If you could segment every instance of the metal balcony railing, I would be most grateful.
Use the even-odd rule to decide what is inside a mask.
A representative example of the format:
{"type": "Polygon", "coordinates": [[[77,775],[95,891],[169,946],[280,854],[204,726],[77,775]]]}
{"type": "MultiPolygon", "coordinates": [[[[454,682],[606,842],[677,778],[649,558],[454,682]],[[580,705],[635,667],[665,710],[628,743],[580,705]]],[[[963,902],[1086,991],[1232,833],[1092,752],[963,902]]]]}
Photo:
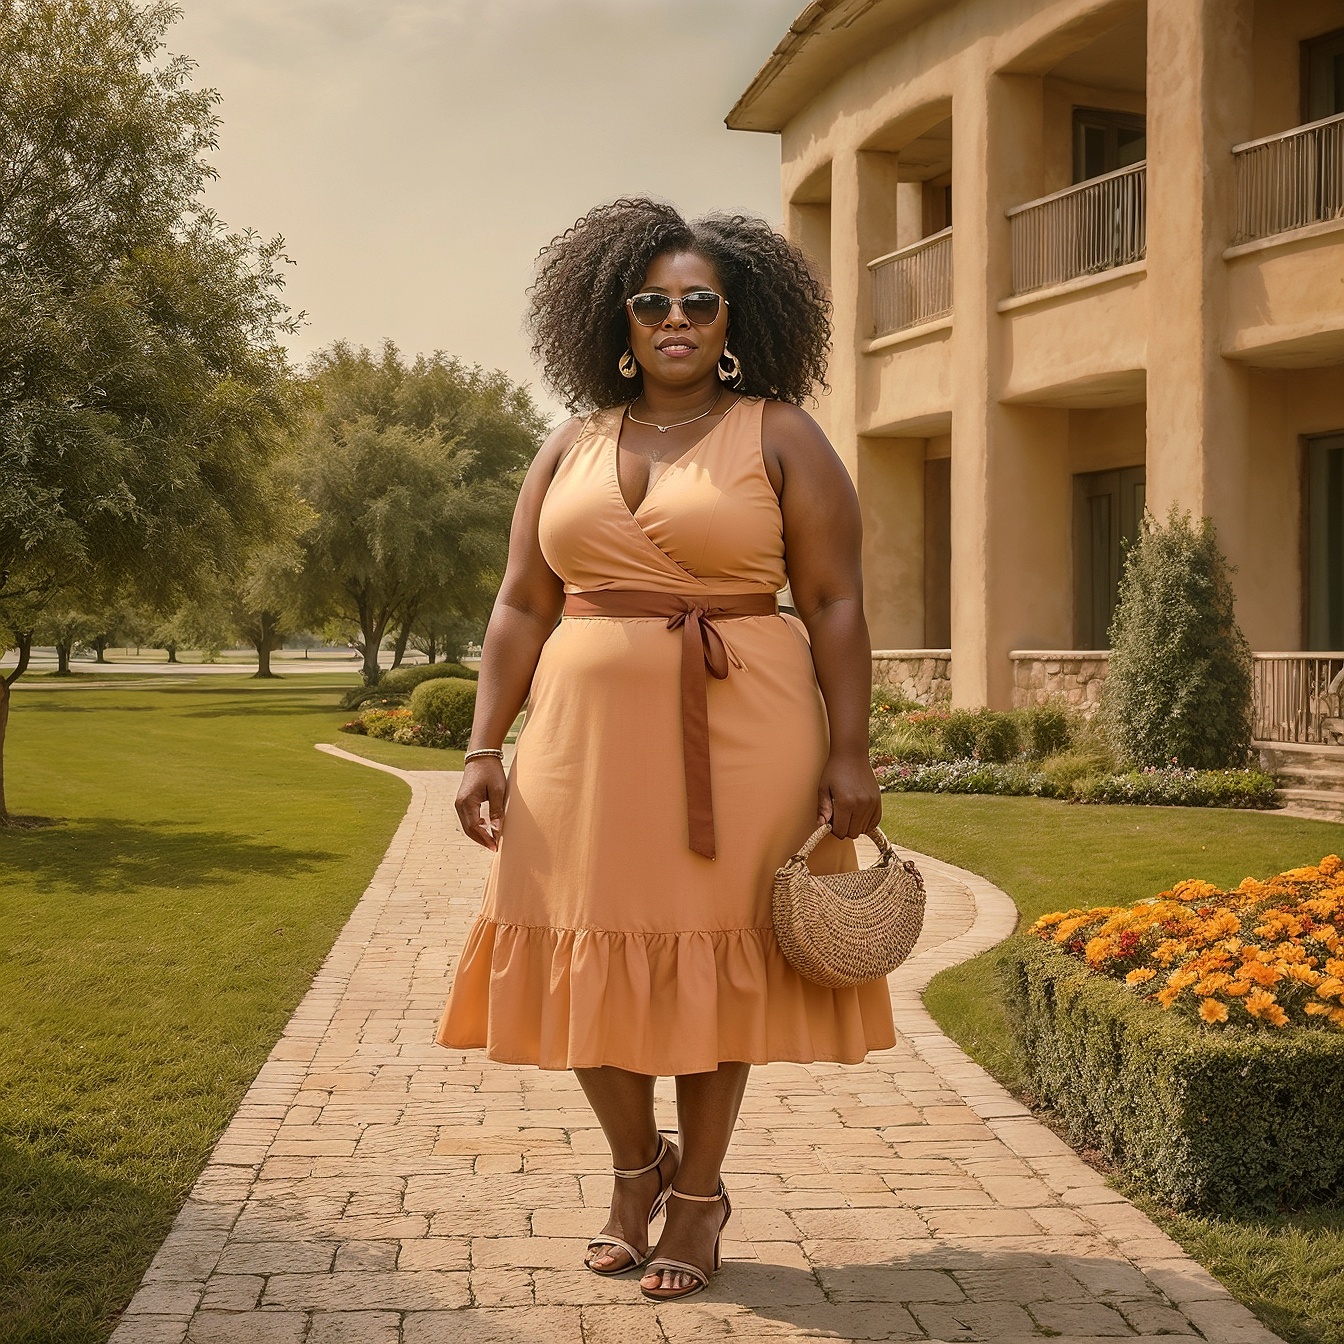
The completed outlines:
{"type": "Polygon", "coordinates": [[[893,333],[948,314],[952,311],[952,231],[949,227],[916,243],[867,263],[871,275],[875,336],[893,333]]]}
{"type": "Polygon", "coordinates": [[[1332,744],[1344,739],[1344,652],[1319,653],[1254,653],[1254,683],[1255,737],[1261,741],[1332,744]]]}
{"type": "Polygon", "coordinates": [[[1007,210],[1011,229],[1013,293],[1022,294],[1142,260],[1145,255],[1146,160],[1076,185],[1046,197],[1007,210]]]}
{"type": "Polygon", "coordinates": [[[1344,113],[1233,147],[1237,177],[1237,210],[1236,243],[1247,242],[1319,222],[1344,217],[1344,113]]]}

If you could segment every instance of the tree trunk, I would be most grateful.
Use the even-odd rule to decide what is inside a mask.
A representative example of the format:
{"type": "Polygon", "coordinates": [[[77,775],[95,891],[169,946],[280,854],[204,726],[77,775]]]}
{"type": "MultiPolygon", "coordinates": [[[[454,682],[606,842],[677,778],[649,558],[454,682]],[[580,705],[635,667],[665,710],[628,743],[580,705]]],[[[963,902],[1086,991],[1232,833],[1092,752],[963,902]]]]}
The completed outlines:
{"type": "Polygon", "coordinates": [[[107,638],[103,636],[99,636],[93,641],[96,657],[97,664],[105,664],[107,661],[105,657],[105,651],[108,642],[107,638]]]}
{"type": "Polygon", "coordinates": [[[166,646],[167,659],[167,663],[174,664],[178,662],[175,644],[170,644],[166,646]]]}
{"type": "Polygon", "coordinates": [[[277,638],[278,618],[275,614],[268,612],[261,612],[258,619],[258,638],[255,646],[258,654],[258,669],[255,675],[258,679],[277,676],[271,669],[270,660],[272,651],[281,643],[277,638]]]}
{"type": "Polygon", "coordinates": [[[55,645],[58,661],[57,676],[71,675],[70,664],[72,641],[67,640],[63,642],[58,640],[55,645]]]}
{"type": "Polygon", "coordinates": [[[410,632],[410,622],[404,622],[400,628],[394,646],[394,653],[392,665],[392,669],[398,669],[401,665],[405,654],[410,632]]]}
{"type": "Polygon", "coordinates": [[[429,664],[433,665],[436,661],[437,643],[437,639],[431,636],[426,641],[426,653],[429,664]]]}
{"type": "Polygon", "coordinates": [[[25,671],[30,660],[33,632],[16,632],[18,656],[15,668],[6,676],[0,678],[0,826],[8,826],[11,820],[6,801],[4,766],[4,752],[10,708],[11,686],[25,671]]]}

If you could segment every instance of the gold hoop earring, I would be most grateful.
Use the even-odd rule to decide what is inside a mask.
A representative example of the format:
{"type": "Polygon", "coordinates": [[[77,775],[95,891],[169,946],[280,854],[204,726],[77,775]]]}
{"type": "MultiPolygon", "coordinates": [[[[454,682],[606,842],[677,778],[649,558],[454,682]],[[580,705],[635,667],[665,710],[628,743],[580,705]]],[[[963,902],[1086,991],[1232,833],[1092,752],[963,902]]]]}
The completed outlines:
{"type": "Polygon", "coordinates": [[[741,386],[744,380],[740,361],[726,346],[718,362],[718,376],[721,381],[735,389],[741,386]],[[724,360],[728,361],[726,366],[724,360]]]}
{"type": "Polygon", "coordinates": [[[639,374],[639,367],[631,349],[627,348],[626,352],[621,356],[618,362],[618,370],[625,379],[634,379],[639,374]]]}

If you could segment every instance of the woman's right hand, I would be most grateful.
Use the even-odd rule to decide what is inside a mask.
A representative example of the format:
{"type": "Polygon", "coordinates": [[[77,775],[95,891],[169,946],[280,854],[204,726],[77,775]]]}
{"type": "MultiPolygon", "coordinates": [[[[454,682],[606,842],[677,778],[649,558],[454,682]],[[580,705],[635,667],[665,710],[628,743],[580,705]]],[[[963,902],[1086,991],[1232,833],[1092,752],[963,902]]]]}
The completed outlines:
{"type": "Polygon", "coordinates": [[[460,823],[465,834],[474,841],[492,851],[498,849],[498,839],[502,831],[506,779],[502,762],[496,757],[478,757],[465,765],[462,782],[455,803],[460,823]]]}

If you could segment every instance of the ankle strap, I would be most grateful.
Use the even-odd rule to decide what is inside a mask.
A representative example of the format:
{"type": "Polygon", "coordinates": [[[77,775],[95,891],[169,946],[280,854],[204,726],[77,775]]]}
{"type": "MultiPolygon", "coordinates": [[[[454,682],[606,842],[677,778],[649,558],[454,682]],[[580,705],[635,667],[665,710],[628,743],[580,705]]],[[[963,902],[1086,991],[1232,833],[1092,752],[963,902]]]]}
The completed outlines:
{"type": "Polygon", "coordinates": [[[653,1171],[658,1168],[669,1150],[670,1145],[663,1135],[659,1134],[659,1145],[656,1157],[650,1164],[637,1169],[612,1169],[613,1175],[619,1178],[635,1178],[653,1171]]]}
{"type": "Polygon", "coordinates": [[[721,1181],[719,1189],[714,1196],[704,1196],[689,1194],[678,1190],[673,1187],[669,1187],[669,1194],[677,1198],[689,1201],[706,1203],[717,1202],[723,1199],[727,1193],[721,1181]]]}

